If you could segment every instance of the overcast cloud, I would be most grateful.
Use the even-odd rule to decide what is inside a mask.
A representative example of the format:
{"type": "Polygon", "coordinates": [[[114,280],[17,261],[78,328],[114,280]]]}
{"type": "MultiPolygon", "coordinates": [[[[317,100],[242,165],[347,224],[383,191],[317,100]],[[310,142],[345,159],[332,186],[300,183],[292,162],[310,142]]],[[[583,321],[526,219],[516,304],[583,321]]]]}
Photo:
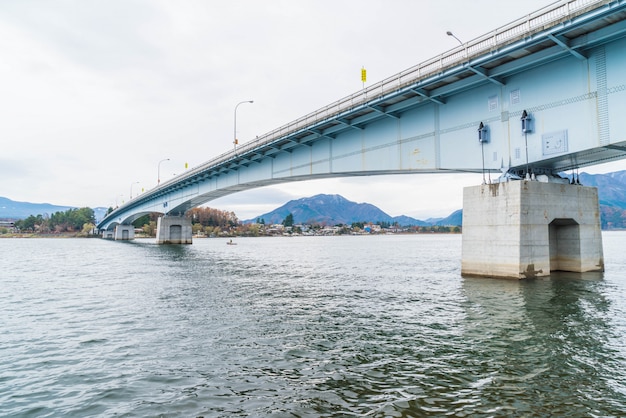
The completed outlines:
{"type": "MultiPolygon", "coordinates": [[[[234,106],[242,100],[254,100],[254,104],[243,104],[237,111],[238,138],[243,143],[361,89],[360,68],[365,65],[370,85],[456,46],[458,42],[445,34],[449,29],[465,42],[551,3],[545,0],[513,2],[498,0],[343,0],[198,1],[78,0],[8,0],[0,2],[0,195],[14,200],[84,207],[113,206],[157,184],[159,160],[162,180],[208,160],[232,148],[234,106]]],[[[294,199],[321,193],[340,194],[352,201],[373,203],[394,217],[403,214],[420,218],[445,216],[462,206],[462,187],[481,183],[481,175],[442,174],[330,179],[288,184],[247,191],[211,202],[207,205],[235,212],[241,220],[254,217],[294,199]]],[[[611,166],[609,171],[626,168],[626,163],[611,166]]]]}

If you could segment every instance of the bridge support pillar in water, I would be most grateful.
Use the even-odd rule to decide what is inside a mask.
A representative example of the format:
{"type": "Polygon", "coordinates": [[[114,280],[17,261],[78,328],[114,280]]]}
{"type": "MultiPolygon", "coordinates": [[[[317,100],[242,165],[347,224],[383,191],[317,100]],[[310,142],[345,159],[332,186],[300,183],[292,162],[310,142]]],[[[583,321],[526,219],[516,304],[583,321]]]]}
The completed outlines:
{"type": "Polygon", "coordinates": [[[120,224],[115,227],[114,236],[114,240],[133,240],[135,237],[134,230],[134,226],[132,225],[128,225],[120,224]]]}
{"type": "Polygon", "coordinates": [[[462,275],[522,279],[549,275],[551,271],[592,272],[604,270],[600,216],[597,188],[577,185],[520,180],[464,188],[463,213],[462,261],[462,275]]]}
{"type": "Polygon", "coordinates": [[[186,218],[183,216],[166,216],[158,218],[157,224],[156,244],[192,244],[192,229],[191,220],[186,218]]]}

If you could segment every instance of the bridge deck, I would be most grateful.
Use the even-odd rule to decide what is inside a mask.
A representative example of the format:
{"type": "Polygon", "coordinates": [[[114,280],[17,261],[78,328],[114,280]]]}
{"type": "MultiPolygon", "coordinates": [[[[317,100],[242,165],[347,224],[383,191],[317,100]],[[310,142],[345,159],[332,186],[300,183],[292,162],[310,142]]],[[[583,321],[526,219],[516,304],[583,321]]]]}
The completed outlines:
{"type": "MultiPolygon", "coordinates": [[[[265,162],[285,153],[293,153],[303,148],[313,149],[314,145],[324,141],[331,142],[342,136],[348,138],[351,131],[364,132],[368,127],[385,120],[398,120],[410,111],[448,105],[457,96],[489,85],[503,87],[508,79],[567,57],[584,62],[593,48],[626,37],[626,0],[562,0],[547,7],[386,79],[242,145],[235,151],[227,152],[172,179],[128,202],[108,216],[99,224],[100,229],[121,221],[134,212],[157,208],[149,202],[158,202],[195,184],[211,181],[265,162]]],[[[530,162],[533,167],[559,171],[626,157],[626,142],[613,141],[530,162]]],[[[240,182],[237,174],[237,180],[226,187],[216,187],[210,194],[198,193],[177,203],[179,211],[234,192],[264,185],[287,181],[288,177],[268,177],[240,182]]],[[[410,172],[464,171],[481,171],[476,167],[437,164],[411,168],[410,172]]],[[[485,123],[520,118],[522,109],[511,109],[485,119],[485,123]]],[[[307,179],[350,174],[348,169],[341,173],[319,171],[307,173],[307,179]]],[[[584,93],[582,100],[595,99],[594,94],[618,93],[623,84],[595,93],[584,93]]],[[[561,103],[544,103],[525,109],[531,112],[538,112],[561,103]]],[[[406,168],[388,168],[382,171],[373,170],[376,174],[407,172],[406,168]]],[[[453,128],[475,130],[474,120],[453,128]]],[[[165,203],[159,210],[166,212],[173,209],[165,203]]],[[[435,145],[434,156],[439,159],[439,145],[435,145]]],[[[292,165],[287,171],[299,171],[292,165]]],[[[356,169],[353,174],[367,174],[356,169]]],[[[303,178],[294,174],[293,179],[303,178]]]]}

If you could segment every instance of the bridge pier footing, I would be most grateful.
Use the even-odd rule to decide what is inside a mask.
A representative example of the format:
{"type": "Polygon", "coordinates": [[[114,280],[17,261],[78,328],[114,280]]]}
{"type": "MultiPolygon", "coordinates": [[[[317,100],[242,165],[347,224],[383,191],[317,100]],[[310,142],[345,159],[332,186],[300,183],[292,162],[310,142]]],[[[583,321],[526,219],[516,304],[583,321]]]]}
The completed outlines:
{"type": "Polygon", "coordinates": [[[158,218],[157,224],[156,243],[159,244],[192,244],[192,228],[191,221],[183,216],[166,216],[158,218]]]}
{"type": "Polygon", "coordinates": [[[597,188],[566,184],[520,180],[464,188],[462,254],[462,275],[522,279],[549,275],[551,271],[587,272],[604,270],[600,216],[597,188]]]}
{"type": "Polygon", "coordinates": [[[134,225],[129,225],[119,224],[115,227],[114,236],[114,240],[132,240],[135,238],[134,229],[134,225]]]}
{"type": "Polygon", "coordinates": [[[101,233],[103,239],[109,239],[113,240],[114,238],[114,231],[112,230],[102,230],[101,233]]]}

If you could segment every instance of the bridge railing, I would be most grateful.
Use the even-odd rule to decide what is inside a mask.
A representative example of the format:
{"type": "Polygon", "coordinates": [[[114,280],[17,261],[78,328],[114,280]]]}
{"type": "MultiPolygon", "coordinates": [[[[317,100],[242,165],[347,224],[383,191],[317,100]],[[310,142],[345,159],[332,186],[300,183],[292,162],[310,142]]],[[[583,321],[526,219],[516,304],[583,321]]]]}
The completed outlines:
{"type": "Polygon", "coordinates": [[[138,205],[143,201],[149,200],[160,193],[166,193],[170,186],[202,173],[209,169],[223,164],[264,145],[269,144],[288,135],[329,119],[355,108],[375,101],[415,85],[419,81],[438,74],[447,69],[471,60],[496,48],[500,48],[532,34],[549,28],[557,22],[571,19],[583,13],[608,4],[614,0],[560,0],[540,10],[490,32],[385,79],[293,121],[241,145],[237,150],[224,153],[171,179],[165,181],[155,188],[121,206],[119,211],[138,205]]]}
{"type": "MultiPolygon", "coordinates": [[[[586,11],[608,4],[612,0],[561,0],[537,11],[457,47],[387,78],[366,88],[284,125],[238,147],[236,151],[228,151],[205,163],[193,168],[177,178],[170,180],[175,181],[192,176],[207,169],[224,163],[259,147],[348,111],[413,85],[418,81],[436,75],[444,70],[467,61],[497,47],[499,48],[536,32],[540,31],[561,20],[570,19],[586,11]]],[[[166,181],[158,189],[165,187],[171,181],[166,181]]]]}
{"type": "MultiPolygon", "coordinates": [[[[243,144],[235,151],[229,151],[197,167],[200,170],[217,165],[234,158],[239,154],[243,154],[265,144],[335,116],[411,85],[420,80],[436,74],[446,69],[459,64],[494,48],[508,44],[540,30],[557,21],[571,18],[584,11],[599,7],[610,2],[610,0],[561,0],[511,23],[448,51],[444,53],[376,83],[371,86],[339,100],[267,133],[256,139],[243,144]]],[[[193,174],[193,169],[188,174],[193,174]]]]}

